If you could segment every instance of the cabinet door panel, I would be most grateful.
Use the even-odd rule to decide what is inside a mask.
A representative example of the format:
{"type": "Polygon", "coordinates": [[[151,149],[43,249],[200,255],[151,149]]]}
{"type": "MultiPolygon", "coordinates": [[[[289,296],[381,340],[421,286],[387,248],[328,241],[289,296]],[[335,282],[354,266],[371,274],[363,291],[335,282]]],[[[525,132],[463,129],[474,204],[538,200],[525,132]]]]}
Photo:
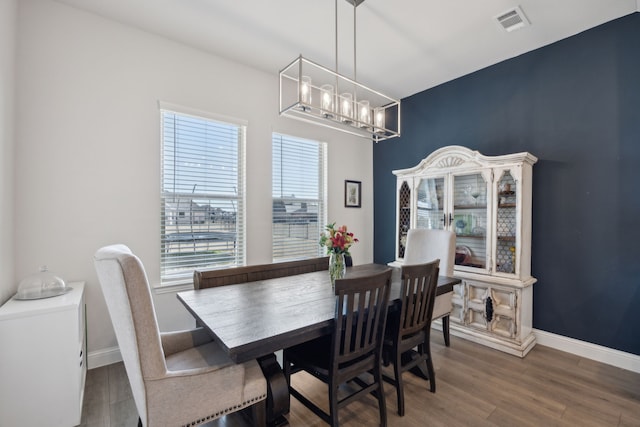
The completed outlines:
{"type": "Polygon", "coordinates": [[[517,309],[517,291],[511,288],[504,288],[492,286],[489,292],[491,296],[494,311],[491,326],[491,331],[502,336],[510,338],[515,338],[517,334],[517,322],[515,321],[517,309]]]}
{"type": "Polygon", "coordinates": [[[496,313],[508,314],[513,316],[515,313],[516,299],[516,295],[512,289],[504,289],[496,287],[491,287],[490,295],[493,301],[493,308],[496,313]]]}
{"type": "Polygon", "coordinates": [[[494,263],[493,268],[496,273],[505,273],[508,275],[517,274],[519,270],[517,253],[519,253],[520,237],[518,232],[520,225],[518,221],[520,209],[520,198],[519,194],[520,188],[517,177],[517,170],[504,169],[502,170],[496,170],[496,177],[497,197],[495,223],[494,228],[496,233],[494,263]]]}
{"type": "Polygon", "coordinates": [[[488,285],[481,284],[476,282],[466,281],[467,288],[468,298],[469,303],[479,304],[483,304],[488,294],[488,285]]]}
{"type": "Polygon", "coordinates": [[[446,201],[444,195],[445,182],[444,177],[425,177],[418,180],[418,186],[416,190],[416,228],[435,229],[445,229],[445,207],[446,201]]]}
{"type": "Polygon", "coordinates": [[[490,251],[487,235],[489,216],[490,211],[487,203],[489,191],[489,181],[481,171],[468,173],[452,174],[453,190],[451,194],[453,202],[453,210],[450,218],[450,229],[456,233],[456,243],[459,255],[456,259],[456,269],[463,271],[479,271],[486,272],[490,251]]]}
{"type": "Polygon", "coordinates": [[[466,291],[466,286],[462,283],[453,286],[452,307],[452,311],[450,315],[451,320],[457,323],[463,324],[465,319],[464,318],[465,309],[466,291]]]}
{"type": "Polygon", "coordinates": [[[464,324],[464,310],[462,305],[459,305],[454,303],[452,306],[452,310],[450,314],[450,320],[455,323],[464,324]]]}
{"type": "Polygon", "coordinates": [[[396,244],[397,246],[397,258],[404,258],[404,256],[406,245],[406,239],[408,231],[411,226],[411,190],[408,182],[405,180],[400,183],[397,190],[398,194],[398,207],[397,205],[398,213],[398,223],[397,228],[398,232],[396,244]]]}
{"type": "Polygon", "coordinates": [[[487,320],[485,316],[485,311],[483,307],[476,305],[469,304],[467,312],[467,326],[485,331],[488,329],[488,325],[487,320]]]}
{"type": "Polygon", "coordinates": [[[479,284],[467,282],[466,285],[468,297],[468,302],[466,320],[467,325],[476,329],[487,330],[488,326],[486,311],[486,303],[489,292],[489,287],[479,284]]]}
{"type": "Polygon", "coordinates": [[[507,317],[499,315],[495,315],[491,323],[490,327],[490,331],[498,335],[503,336],[509,338],[516,338],[516,324],[515,320],[511,317],[507,317]]]}

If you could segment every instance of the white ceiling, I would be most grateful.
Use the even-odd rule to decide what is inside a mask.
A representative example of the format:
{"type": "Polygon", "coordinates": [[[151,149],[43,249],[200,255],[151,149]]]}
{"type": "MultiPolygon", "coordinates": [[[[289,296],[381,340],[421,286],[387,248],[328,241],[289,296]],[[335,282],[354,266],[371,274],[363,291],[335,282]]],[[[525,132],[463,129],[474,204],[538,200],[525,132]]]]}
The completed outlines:
{"type": "MultiPolygon", "coordinates": [[[[402,98],[461,76],[576,34],[590,28],[639,10],[639,0],[367,0],[357,8],[357,81],[393,97],[402,98]],[[508,33],[497,24],[493,17],[519,5],[531,23],[530,26],[508,33]]],[[[335,0],[57,0],[63,3],[166,37],[274,74],[300,55],[329,68],[335,69],[335,0]]],[[[338,73],[353,78],[353,6],[344,0],[338,0],[338,73]]]]}

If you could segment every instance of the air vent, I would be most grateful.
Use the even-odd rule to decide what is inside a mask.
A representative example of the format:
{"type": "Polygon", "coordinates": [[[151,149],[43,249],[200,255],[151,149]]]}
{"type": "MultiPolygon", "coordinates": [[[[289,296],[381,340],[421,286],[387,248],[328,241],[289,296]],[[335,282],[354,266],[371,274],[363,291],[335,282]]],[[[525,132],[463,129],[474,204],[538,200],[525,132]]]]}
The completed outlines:
{"type": "Polygon", "coordinates": [[[516,7],[495,17],[495,19],[498,23],[505,31],[510,32],[524,27],[530,25],[530,24],[520,7],[516,7]]]}

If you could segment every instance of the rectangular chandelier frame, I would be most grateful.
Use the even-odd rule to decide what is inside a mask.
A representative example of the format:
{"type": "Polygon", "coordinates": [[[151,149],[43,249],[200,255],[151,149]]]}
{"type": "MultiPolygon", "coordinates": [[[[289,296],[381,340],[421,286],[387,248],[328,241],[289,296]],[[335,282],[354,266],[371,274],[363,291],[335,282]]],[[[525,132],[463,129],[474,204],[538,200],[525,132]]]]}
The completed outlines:
{"type": "Polygon", "coordinates": [[[400,136],[400,101],[386,96],[334,71],[300,56],[280,71],[280,115],[289,117],[370,139],[376,142],[400,136]]]}

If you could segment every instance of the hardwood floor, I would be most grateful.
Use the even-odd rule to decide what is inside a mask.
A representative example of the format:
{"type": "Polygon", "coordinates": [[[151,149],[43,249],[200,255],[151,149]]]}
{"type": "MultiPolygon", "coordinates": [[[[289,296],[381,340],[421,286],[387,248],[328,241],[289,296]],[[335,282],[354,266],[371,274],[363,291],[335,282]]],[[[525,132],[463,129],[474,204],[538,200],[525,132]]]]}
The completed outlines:
{"type": "MultiPolygon", "coordinates": [[[[434,330],[432,337],[432,350],[436,373],[437,392],[433,394],[428,391],[428,384],[409,373],[405,373],[406,416],[398,417],[394,387],[385,384],[389,426],[421,427],[426,426],[603,426],[640,426],[640,375],[549,348],[537,345],[524,360],[453,336],[450,348],[445,347],[441,335],[434,330]]],[[[90,370],[87,375],[82,422],[82,427],[136,427],[137,415],[123,364],[118,364],[90,370]]],[[[371,398],[351,405],[340,411],[341,426],[349,427],[378,426],[378,413],[375,399],[371,398]]],[[[293,398],[289,418],[291,426],[327,426],[323,422],[293,398]]],[[[326,386],[303,374],[296,374],[294,381],[318,402],[326,398],[326,386]]],[[[206,427],[248,427],[243,418],[234,414],[207,424],[206,427]]]]}

